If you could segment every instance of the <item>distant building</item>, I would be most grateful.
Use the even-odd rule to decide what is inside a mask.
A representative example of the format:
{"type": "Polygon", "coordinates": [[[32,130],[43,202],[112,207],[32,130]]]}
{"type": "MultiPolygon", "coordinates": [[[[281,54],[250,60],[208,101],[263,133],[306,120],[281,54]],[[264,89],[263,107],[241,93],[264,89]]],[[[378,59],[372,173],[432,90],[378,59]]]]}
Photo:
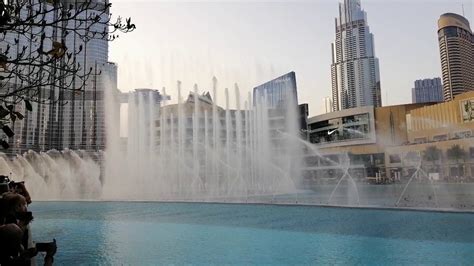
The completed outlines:
{"type": "Polygon", "coordinates": [[[295,72],[291,72],[254,88],[253,92],[254,106],[265,103],[266,106],[271,109],[279,109],[288,107],[288,104],[292,104],[295,108],[298,103],[297,96],[297,91],[296,76],[295,72]]]}
{"type": "Polygon", "coordinates": [[[329,97],[325,97],[323,100],[325,108],[325,113],[329,113],[333,111],[333,102],[331,98],[329,97]]]}
{"type": "Polygon", "coordinates": [[[316,158],[312,158],[306,168],[310,175],[319,178],[341,176],[339,166],[332,166],[323,158],[328,158],[334,162],[339,163],[345,158],[349,157],[351,165],[351,172],[356,176],[374,177],[378,175],[389,178],[401,174],[401,178],[410,178],[419,166],[419,160],[424,160],[425,173],[437,173],[442,179],[457,176],[474,176],[474,90],[456,96],[452,101],[437,103],[422,103],[380,107],[367,107],[353,108],[309,118],[309,141],[315,145],[321,155],[316,158]],[[426,150],[433,147],[439,148],[440,158],[437,162],[427,162],[423,156],[426,150]],[[463,159],[459,160],[450,155],[450,150],[457,146],[460,148],[463,159]]]}
{"type": "Polygon", "coordinates": [[[443,102],[443,90],[442,83],[440,78],[435,78],[433,79],[427,79],[419,80],[415,81],[415,85],[412,89],[412,103],[438,102],[443,102]]]}
{"type": "MultiPolygon", "coordinates": [[[[270,110],[269,115],[275,120],[281,120],[277,123],[276,121],[274,124],[278,124],[282,127],[288,127],[291,120],[286,119],[286,115],[294,115],[298,119],[299,129],[306,134],[307,128],[307,119],[309,112],[309,108],[307,104],[298,105],[296,76],[295,72],[291,72],[254,88],[253,93],[253,98],[254,106],[264,106],[270,110]]],[[[279,128],[280,130],[284,128],[279,128]]]]}
{"type": "Polygon", "coordinates": [[[444,101],[448,101],[453,100],[455,96],[465,92],[474,90],[474,37],[467,19],[457,14],[449,13],[442,14],[438,22],[438,34],[443,80],[443,91],[444,101]]]}
{"type": "MultiPolygon", "coordinates": [[[[86,42],[78,36],[84,33],[84,29],[80,28],[77,32],[70,32],[64,39],[66,45],[70,50],[79,51],[79,46],[84,47],[76,56],[75,60],[83,67],[85,73],[91,70],[88,81],[61,79],[58,83],[73,84],[72,89],[83,88],[79,91],[61,90],[48,86],[37,89],[38,101],[32,102],[32,112],[25,112],[22,104],[16,105],[17,111],[25,113],[25,119],[16,121],[11,126],[15,133],[14,137],[9,140],[12,153],[21,153],[28,150],[45,151],[53,149],[61,150],[65,148],[86,150],[91,151],[104,150],[106,141],[105,114],[105,95],[107,90],[113,92],[117,91],[117,65],[108,61],[109,43],[107,39],[93,38],[86,42]]],[[[5,50],[8,44],[12,47],[8,56],[16,56],[23,46],[32,47],[33,51],[39,47],[39,40],[31,40],[28,34],[18,34],[9,32],[5,36],[5,41],[0,44],[0,52],[5,50]]],[[[92,3],[98,3],[97,10],[88,10],[87,16],[99,15],[101,19],[106,20],[109,14],[102,11],[107,1],[103,0],[93,0],[92,3]]],[[[53,36],[53,27],[47,26],[43,29],[32,27],[28,31],[35,32],[44,31],[47,36],[51,36],[58,41],[62,36],[53,36]]],[[[103,25],[95,24],[89,30],[97,32],[104,32],[103,25]]],[[[47,12],[45,22],[54,20],[53,12],[47,12]]],[[[79,15],[76,21],[68,21],[72,24],[85,19],[86,13],[79,15]]],[[[77,4],[82,1],[63,0],[64,4],[77,4]]],[[[32,1],[34,7],[38,9],[37,1],[32,1]]],[[[22,86],[17,83],[12,86],[22,86]]],[[[25,6],[25,11],[29,7],[25,6]]]]}
{"type": "Polygon", "coordinates": [[[398,146],[407,143],[406,116],[411,110],[426,105],[424,104],[409,104],[396,106],[376,107],[370,106],[347,109],[309,118],[309,139],[319,151],[320,155],[315,157],[310,154],[308,161],[313,162],[306,167],[311,172],[307,175],[319,178],[333,178],[344,174],[338,165],[349,157],[351,165],[351,174],[355,177],[374,177],[380,173],[385,174],[385,156],[387,147],[398,146]]]}
{"type": "Polygon", "coordinates": [[[366,106],[377,106],[382,106],[381,95],[379,64],[378,59],[375,54],[374,41],[373,35],[370,31],[367,21],[367,13],[362,9],[360,0],[344,0],[339,6],[339,16],[335,22],[336,39],[332,46],[332,63],[331,68],[333,111],[366,106]]]}
{"type": "Polygon", "coordinates": [[[120,104],[127,103],[129,111],[128,116],[128,128],[129,126],[128,139],[129,150],[138,148],[140,143],[144,144],[146,147],[151,146],[156,144],[155,128],[156,126],[155,121],[159,121],[161,105],[162,105],[164,101],[170,100],[170,97],[166,95],[162,95],[158,90],[147,88],[139,88],[132,92],[120,94],[120,104]]]}
{"type": "MultiPolygon", "coordinates": [[[[190,92],[186,101],[183,102],[180,110],[180,104],[171,104],[160,107],[160,115],[156,117],[156,136],[155,143],[159,146],[172,146],[177,144],[180,134],[183,134],[183,141],[188,144],[193,143],[193,138],[197,138],[201,144],[207,141],[216,145],[236,142],[237,133],[237,120],[240,120],[242,131],[246,131],[249,126],[249,110],[228,110],[216,105],[216,118],[213,113],[214,103],[210,93],[207,92],[196,96],[194,92],[190,92]],[[195,96],[198,101],[198,112],[200,117],[195,117],[196,107],[195,96]],[[180,131],[180,122],[186,130],[180,131]],[[238,115],[241,118],[237,119],[238,115]]],[[[243,134],[241,141],[243,142],[247,141],[247,134],[243,134]]],[[[199,145],[198,150],[204,148],[199,145]]],[[[193,148],[191,144],[188,149],[193,148]]]]}

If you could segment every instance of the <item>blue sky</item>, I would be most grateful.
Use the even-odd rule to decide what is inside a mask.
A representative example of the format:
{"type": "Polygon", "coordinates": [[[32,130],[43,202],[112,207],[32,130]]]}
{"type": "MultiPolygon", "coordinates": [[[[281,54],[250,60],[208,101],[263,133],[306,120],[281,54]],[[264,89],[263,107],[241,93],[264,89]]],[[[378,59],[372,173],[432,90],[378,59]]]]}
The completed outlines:
{"type": "MultiPolygon", "coordinates": [[[[247,99],[247,93],[255,86],[290,71],[295,71],[297,75],[299,102],[310,103],[310,114],[315,115],[324,112],[323,98],[331,94],[330,72],[331,56],[330,44],[334,39],[334,20],[338,12],[338,0],[300,1],[140,1],[117,0],[113,2],[113,15],[131,16],[137,27],[137,31],[122,36],[111,44],[110,60],[119,64],[119,88],[123,91],[144,87],[165,88],[173,99],[177,101],[176,80],[181,80],[186,94],[197,83],[201,92],[210,89],[212,76],[216,76],[219,81],[218,103],[224,105],[224,87],[233,88],[235,83],[239,84],[243,101],[247,99]]],[[[362,0],[362,6],[367,11],[369,25],[375,37],[375,50],[380,63],[383,105],[391,105],[411,102],[411,89],[415,80],[421,78],[441,77],[441,71],[437,38],[437,20],[442,13],[451,12],[462,13],[462,2],[466,17],[473,23],[473,0],[362,0]]]]}

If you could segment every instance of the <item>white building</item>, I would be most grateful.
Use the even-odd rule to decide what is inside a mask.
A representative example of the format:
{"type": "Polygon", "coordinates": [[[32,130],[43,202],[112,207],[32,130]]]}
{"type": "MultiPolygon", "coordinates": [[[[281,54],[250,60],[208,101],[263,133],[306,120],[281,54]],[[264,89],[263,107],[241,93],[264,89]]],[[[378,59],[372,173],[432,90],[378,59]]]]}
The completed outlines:
{"type": "Polygon", "coordinates": [[[371,33],[368,25],[366,12],[361,7],[360,0],[344,0],[339,5],[339,16],[335,21],[336,39],[332,46],[332,63],[331,67],[332,83],[333,110],[336,111],[351,108],[366,106],[382,106],[381,101],[379,63],[375,55],[373,34],[371,33]]]}

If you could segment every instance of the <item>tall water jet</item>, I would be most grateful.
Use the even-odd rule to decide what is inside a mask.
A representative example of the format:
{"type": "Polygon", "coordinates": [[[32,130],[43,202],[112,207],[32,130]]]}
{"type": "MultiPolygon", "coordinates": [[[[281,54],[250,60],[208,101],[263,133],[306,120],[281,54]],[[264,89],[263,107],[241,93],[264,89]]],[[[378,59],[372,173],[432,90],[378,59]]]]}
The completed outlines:
{"type": "Polygon", "coordinates": [[[24,181],[28,188],[32,197],[36,200],[76,200],[83,199],[87,200],[100,199],[102,191],[102,185],[100,179],[100,168],[98,164],[85,156],[80,156],[77,151],[65,150],[60,152],[55,150],[44,153],[38,153],[33,151],[29,151],[22,155],[18,155],[14,158],[10,159],[5,156],[0,156],[0,174],[5,175],[16,182],[24,181]]]}
{"type": "Polygon", "coordinates": [[[199,140],[200,124],[200,117],[198,87],[196,83],[194,86],[194,111],[192,119],[193,123],[193,136],[192,140],[193,146],[193,172],[194,178],[192,182],[192,186],[194,191],[199,192],[203,187],[203,183],[200,177],[200,164],[201,166],[199,155],[199,149],[200,149],[199,145],[200,139],[199,140]]]}
{"type": "Polygon", "coordinates": [[[226,99],[225,108],[225,115],[226,137],[225,151],[226,157],[225,164],[226,172],[224,180],[223,178],[224,189],[228,191],[228,187],[231,176],[231,153],[232,151],[230,147],[231,147],[232,139],[232,124],[230,111],[229,98],[229,92],[228,88],[225,88],[225,101],[226,99]]]}
{"type": "MultiPolygon", "coordinates": [[[[118,175],[106,178],[117,182],[105,182],[104,199],[136,199],[205,201],[245,201],[250,195],[262,198],[283,193],[294,193],[296,189],[295,180],[300,176],[294,176],[296,167],[293,149],[294,140],[286,140],[286,135],[277,136],[274,128],[275,120],[287,135],[294,134],[294,130],[289,128],[295,123],[288,123],[287,119],[297,120],[296,114],[280,114],[268,107],[265,102],[256,101],[253,105],[250,93],[242,108],[240,88],[234,83],[235,109],[231,109],[230,103],[231,99],[229,88],[224,90],[225,103],[222,109],[218,104],[218,80],[213,76],[211,93],[200,93],[196,83],[189,96],[185,99],[181,82],[177,81],[177,104],[168,104],[165,89],[161,99],[155,100],[160,95],[157,91],[140,89],[128,94],[128,109],[129,129],[127,143],[123,148],[122,156],[112,156],[118,160],[114,165],[117,169],[123,167],[118,175]],[[126,184],[126,180],[133,180],[134,190],[116,188],[116,184],[126,184]]],[[[116,151],[121,149],[110,149],[116,151]]]]}
{"type": "MultiPolygon", "coordinates": [[[[220,170],[219,159],[219,154],[221,143],[221,136],[220,125],[221,127],[220,117],[217,111],[217,91],[218,81],[215,75],[212,80],[213,86],[212,114],[213,128],[212,134],[213,138],[213,143],[212,147],[213,149],[212,172],[211,176],[213,185],[218,183],[218,178],[220,170]]],[[[213,186],[210,195],[214,196],[218,195],[217,186],[213,186]]]]}
{"type": "MultiPolygon", "coordinates": [[[[236,181],[240,182],[241,188],[239,189],[243,189],[247,190],[247,185],[242,176],[242,174],[243,174],[241,170],[243,165],[242,162],[243,150],[244,144],[242,138],[242,130],[243,132],[242,123],[242,112],[240,102],[240,91],[238,86],[236,82],[235,87],[236,110],[235,119],[236,128],[235,126],[236,135],[236,140],[237,162],[237,174],[236,181]]],[[[245,192],[248,193],[248,191],[245,192]]]]}

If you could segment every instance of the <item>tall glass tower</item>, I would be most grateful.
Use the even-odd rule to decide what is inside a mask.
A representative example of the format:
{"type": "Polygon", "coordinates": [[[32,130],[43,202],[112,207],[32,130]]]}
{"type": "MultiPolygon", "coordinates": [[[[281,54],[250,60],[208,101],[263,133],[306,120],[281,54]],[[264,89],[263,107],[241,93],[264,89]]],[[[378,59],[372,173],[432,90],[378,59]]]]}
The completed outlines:
{"type": "MultiPolygon", "coordinates": [[[[86,1],[91,4],[87,10],[78,15],[77,20],[70,20],[63,25],[59,25],[56,29],[56,34],[53,26],[46,26],[43,30],[39,27],[31,27],[28,34],[23,34],[8,32],[0,43],[0,53],[6,49],[7,45],[11,46],[8,56],[14,58],[20,54],[23,47],[31,47],[34,52],[39,46],[39,42],[29,37],[32,34],[39,34],[42,30],[50,38],[59,41],[63,39],[69,51],[79,51],[79,46],[84,47],[75,59],[83,68],[79,74],[84,75],[90,72],[89,79],[83,80],[73,77],[59,80],[57,84],[74,84],[71,89],[83,88],[79,91],[61,90],[47,86],[36,90],[39,99],[44,99],[32,103],[33,111],[27,112],[23,109],[23,103],[17,106],[17,110],[25,114],[25,118],[12,124],[15,135],[10,141],[12,147],[11,151],[15,153],[22,153],[31,149],[39,151],[46,151],[52,149],[61,150],[65,148],[86,150],[90,151],[103,150],[106,144],[105,109],[105,91],[117,92],[117,65],[108,61],[109,44],[106,38],[90,38],[86,41],[79,36],[92,36],[91,32],[108,32],[108,27],[105,22],[109,15],[104,9],[109,0],[60,0],[70,12],[75,12],[74,8],[69,10],[69,5],[78,5],[86,1]],[[99,15],[103,23],[97,23],[90,25],[93,15],[99,15]],[[61,27],[75,28],[79,30],[66,34],[61,31],[61,27]],[[84,31],[87,27],[89,32],[84,31]],[[53,98],[52,102],[47,101],[53,98]]],[[[35,12],[44,6],[47,10],[52,1],[39,1],[35,0],[24,7],[24,12],[35,12]]],[[[44,18],[38,17],[52,23],[58,15],[53,12],[47,12],[44,18]]],[[[10,86],[22,86],[17,83],[10,86]]],[[[12,79],[12,83],[16,81],[12,79]]]]}
{"type": "Polygon", "coordinates": [[[334,111],[363,106],[382,106],[381,97],[379,63],[375,55],[373,34],[370,31],[367,21],[367,13],[362,9],[360,0],[343,0],[339,5],[339,17],[335,19],[336,40],[332,45],[332,63],[331,67],[332,83],[333,112],[334,111]]]}
{"type": "Polygon", "coordinates": [[[443,91],[444,101],[451,101],[455,96],[464,92],[474,90],[474,37],[467,19],[457,14],[447,13],[440,16],[438,23],[438,35],[440,51],[443,79],[443,91]]]}

